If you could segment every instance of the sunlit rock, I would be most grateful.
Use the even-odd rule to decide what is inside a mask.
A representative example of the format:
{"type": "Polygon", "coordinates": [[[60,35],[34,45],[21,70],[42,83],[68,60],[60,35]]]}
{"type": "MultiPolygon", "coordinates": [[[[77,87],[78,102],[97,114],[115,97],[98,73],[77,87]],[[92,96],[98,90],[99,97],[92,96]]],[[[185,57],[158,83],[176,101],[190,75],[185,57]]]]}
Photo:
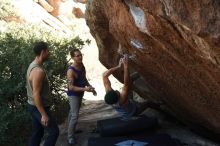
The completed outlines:
{"type": "MultiPolygon", "coordinates": [[[[86,20],[92,34],[96,40],[99,50],[99,60],[108,68],[117,64],[120,57],[125,53],[129,55],[131,70],[136,71],[141,75],[141,79],[136,82],[136,91],[144,97],[149,98],[154,101],[161,104],[161,107],[166,107],[165,109],[185,123],[193,127],[201,126],[208,131],[216,135],[220,135],[220,72],[219,64],[220,54],[220,6],[218,0],[210,0],[206,1],[202,0],[189,0],[181,1],[171,0],[167,1],[163,0],[91,0],[87,2],[86,20]]],[[[120,73],[114,75],[120,80],[122,80],[120,73]]]]}

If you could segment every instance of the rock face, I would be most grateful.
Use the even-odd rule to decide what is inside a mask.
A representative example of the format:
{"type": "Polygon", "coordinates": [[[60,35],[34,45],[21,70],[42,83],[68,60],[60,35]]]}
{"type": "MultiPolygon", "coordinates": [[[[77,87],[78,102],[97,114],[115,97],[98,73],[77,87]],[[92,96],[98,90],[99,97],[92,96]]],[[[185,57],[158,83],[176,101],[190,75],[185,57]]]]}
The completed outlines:
{"type": "Polygon", "coordinates": [[[74,3],[73,1],[61,0],[33,0],[38,3],[48,12],[52,15],[57,18],[64,23],[64,24],[69,25],[68,19],[67,17],[71,15],[69,14],[74,14],[76,18],[84,18],[84,14],[81,9],[82,8],[76,7],[77,4],[75,3],[80,3],[85,4],[86,2],[86,0],[74,0],[74,3]]]}
{"type": "MultiPolygon", "coordinates": [[[[142,77],[135,82],[135,90],[141,95],[161,104],[161,108],[165,104],[166,110],[185,123],[192,126],[199,126],[216,135],[220,135],[220,38],[220,0],[129,0],[89,0],[87,3],[86,20],[92,34],[96,40],[99,50],[99,60],[108,68],[117,64],[120,57],[123,53],[129,54],[131,71],[137,71],[142,77]]],[[[122,81],[121,74],[115,76],[122,81]]]]}

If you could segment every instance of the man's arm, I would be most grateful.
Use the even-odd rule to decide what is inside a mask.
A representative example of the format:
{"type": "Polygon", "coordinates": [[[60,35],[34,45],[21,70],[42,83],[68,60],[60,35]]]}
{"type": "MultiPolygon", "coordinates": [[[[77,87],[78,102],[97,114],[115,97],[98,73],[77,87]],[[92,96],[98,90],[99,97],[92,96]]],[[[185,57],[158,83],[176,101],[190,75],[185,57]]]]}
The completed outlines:
{"type": "Polygon", "coordinates": [[[116,66],[109,69],[103,73],[103,82],[105,89],[106,92],[112,90],[111,83],[109,79],[109,76],[114,72],[120,68],[122,64],[122,59],[120,59],[119,64],[116,66]]]}
{"type": "Polygon", "coordinates": [[[84,92],[82,91],[93,92],[94,90],[94,88],[92,86],[80,87],[74,85],[74,83],[76,76],[75,72],[69,69],[67,72],[68,87],[70,91],[71,90],[77,92],[84,92]]]}
{"type": "Polygon", "coordinates": [[[97,93],[94,87],[88,82],[87,77],[86,79],[87,85],[85,86],[92,88],[94,90],[91,91],[95,97],[97,94],[97,93]]]}
{"type": "Polygon", "coordinates": [[[87,78],[86,79],[86,86],[93,88],[92,92],[94,96],[97,96],[97,93],[95,89],[89,82],[87,78]]]}
{"type": "Polygon", "coordinates": [[[127,103],[128,97],[129,83],[129,76],[128,61],[128,57],[126,54],[123,59],[124,76],[124,83],[122,89],[120,97],[121,95],[121,97],[119,102],[121,106],[122,106],[127,103]]]}
{"type": "Polygon", "coordinates": [[[40,113],[41,115],[41,121],[44,126],[47,126],[48,124],[49,118],[46,112],[42,103],[41,97],[40,95],[42,87],[43,79],[44,81],[45,74],[43,70],[39,68],[34,68],[31,73],[30,75],[31,75],[32,86],[33,94],[34,101],[35,105],[40,113]]]}

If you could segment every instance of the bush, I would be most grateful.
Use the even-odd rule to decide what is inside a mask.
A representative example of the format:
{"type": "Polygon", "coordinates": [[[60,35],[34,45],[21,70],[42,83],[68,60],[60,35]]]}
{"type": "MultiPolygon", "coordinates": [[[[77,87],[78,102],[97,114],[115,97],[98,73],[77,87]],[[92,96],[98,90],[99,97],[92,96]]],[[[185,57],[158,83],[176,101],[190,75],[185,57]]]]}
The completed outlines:
{"type": "Polygon", "coordinates": [[[0,71],[1,75],[0,78],[1,82],[0,87],[0,97],[1,103],[9,103],[9,106],[12,106],[17,103],[22,103],[26,101],[26,91],[25,87],[26,79],[26,71],[30,63],[34,58],[32,51],[33,45],[36,41],[42,40],[48,42],[50,45],[50,57],[49,61],[45,63],[45,67],[48,72],[48,74],[54,97],[62,96],[65,83],[65,72],[67,65],[67,56],[70,49],[76,47],[81,48],[85,43],[77,37],[73,39],[59,38],[58,35],[45,31],[38,27],[23,24],[19,26],[16,24],[7,24],[7,32],[0,34],[0,64],[1,62],[0,71]]]}
{"type": "MultiPolygon", "coordinates": [[[[68,63],[67,56],[71,48],[77,48],[81,49],[86,43],[78,37],[65,37],[60,34],[56,32],[46,30],[46,29],[39,26],[27,24],[20,24],[12,22],[6,24],[4,21],[0,21],[1,25],[0,34],[0,81],[0,115],[1,113],[0,122],[0,145],[9,146],[18,145],[25,145],[26,138],[30,136],[30,116],[27,114],[26,109],[27,98],[26,91],[26,72],[29,65],[34,58],[32,51],[33,45],[36,41],[45,41],[49,43],[50,55],[49,61],[47,61],[44,65],[48,74],[52,91],[52,94],[54,98],[54,103],[52,108],[60,124],[67,117],[68,111],[67,100],[65,92],[66,86],[66,79],[65,79],[67,64],[68,63]]],[[[9,11],[3,14],[2,6],[6,7],[9,3],[7,2],[10,0],[4,0],[2,5],[0,7],[0,15],[4,14],[4,18],[8,16],[6,15],[14,12],[9,11]]],[[[1,15],[0,19],[3,18],[1,15]]]]}
{"type": "Polygon", "coordinates": [[[0,146],[20,146],[25,145],[26,142],[27,144],[27,140],[29,137],[31,128],[30,117],[26,111],[24,106],[19,106],[14,109],[9,108],[6,106],[1,106],[0,109],[0,146]]]}

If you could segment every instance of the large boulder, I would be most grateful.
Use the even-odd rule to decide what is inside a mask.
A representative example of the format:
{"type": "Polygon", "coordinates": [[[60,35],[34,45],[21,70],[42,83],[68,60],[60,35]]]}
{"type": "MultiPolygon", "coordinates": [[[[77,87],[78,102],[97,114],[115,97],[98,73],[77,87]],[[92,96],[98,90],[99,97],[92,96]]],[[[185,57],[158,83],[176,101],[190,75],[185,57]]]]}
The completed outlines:
{"type": "MultiPolygon", "coordinates": [[[[220,4],[219,0],[153,0],[89,0],[87,3],[86,20],[91,32],[97,43],[99,50],[99,60],[108,68],[117,64],[121,55],[128,54],[130,59],[130,64],[131,70],[136,71],[141,75],[141,78],[135,82],[135,90],[143,97],[147,97],[165,106],[166,110],[185,123],[195,127],[201,127],[216,135],[220,135],[220,70],[219,66],[220,58],[220,4]]],[[[122,81],[121,73],[115,75],[118,79],[122,81]]]]}

